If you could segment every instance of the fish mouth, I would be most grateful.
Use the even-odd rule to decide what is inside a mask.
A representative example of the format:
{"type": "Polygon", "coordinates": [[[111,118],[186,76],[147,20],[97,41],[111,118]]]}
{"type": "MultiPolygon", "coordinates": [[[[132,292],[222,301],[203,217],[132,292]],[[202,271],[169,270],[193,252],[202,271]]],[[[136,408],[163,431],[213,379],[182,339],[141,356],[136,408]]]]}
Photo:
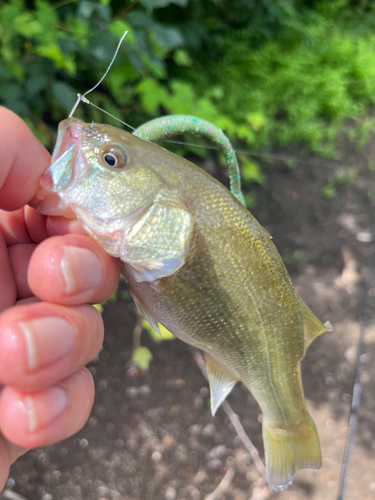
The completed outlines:
{"type": "Polygon", "coordinates": [[[43,214],[51,216],[62,216],[69,219],[77,218],[75,214],[71,208],[65,206],[60,193],[69,185],[72,179],[75,161],[80,152],[83,132],[82,129],[86,125],[84,121],[74,118],[69,118],[59,123],[58,135],[55,147],[53,152],[50,166],[44,173],[40,179],[40,187],[36,195],[30,203],[35,210],[43,214]]]}
{"type": "Polygon", "coordinates": [[[80,142],[81,136],[82,128],[85,124],[82,120],[73,118],[69,118],[64,120],[59,124],[57,141],[52,156],[51,165],[53,164],[72,147],[72,145],[76,145],[80,142]]]}

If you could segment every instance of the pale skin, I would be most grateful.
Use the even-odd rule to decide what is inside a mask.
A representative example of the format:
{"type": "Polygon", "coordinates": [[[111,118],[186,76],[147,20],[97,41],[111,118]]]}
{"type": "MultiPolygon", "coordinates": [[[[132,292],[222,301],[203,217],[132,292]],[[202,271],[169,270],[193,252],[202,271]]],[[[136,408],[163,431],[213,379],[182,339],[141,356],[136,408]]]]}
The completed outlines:
{"type": "Polygon", "coordinates": [[[110,257],[72,221],[60,218],[48,218],[37,213],[27,205],[35,195],[40,177],[49,164],[51,157],[19,117],[0,107],[0,492],[5,485],[11,464],[28,449],[47,445],[66,438],[81,429],[90,414],[94,396],[94,385],[90,372],[84,367],[98,352],[102,344],[104,330],[101,315],[89,305],[107,300],[116,288],[120,274],[119,261],[110,257]]]}

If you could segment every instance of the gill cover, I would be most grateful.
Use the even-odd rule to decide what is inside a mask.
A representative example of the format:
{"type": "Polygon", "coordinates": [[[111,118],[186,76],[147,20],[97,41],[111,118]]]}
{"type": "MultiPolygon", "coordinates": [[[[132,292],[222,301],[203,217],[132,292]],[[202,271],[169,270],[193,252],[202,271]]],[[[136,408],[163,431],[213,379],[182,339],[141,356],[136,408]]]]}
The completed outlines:
{"type": "Polygon", "coordinates": [[[57,141],[50,166],[42,177],[40,183],[42,188],[33,203],[36,210],[49,215],[75,216],[86,231],[111,255],[119,258],[131,266],[134,278],[138,281],[153,281],[158,278],[174,274],[184,263],[189,247],[193,219],[179,192],[167,183],[153,168],[153,162],[159,161],[154,155],[145,153],[150,144],[110,125],[86,124],[81,120],[70,118],[60,123],[57,141]]]}

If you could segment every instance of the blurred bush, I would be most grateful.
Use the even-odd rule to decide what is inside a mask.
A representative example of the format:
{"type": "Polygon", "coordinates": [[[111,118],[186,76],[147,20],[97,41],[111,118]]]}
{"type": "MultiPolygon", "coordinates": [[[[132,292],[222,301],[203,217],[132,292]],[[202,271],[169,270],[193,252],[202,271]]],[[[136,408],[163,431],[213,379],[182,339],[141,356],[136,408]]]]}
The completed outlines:
{"type": "MultiPolygon", "coordinates": [[[[136,0],[129,2],[118,0],[63,0],[54,2],[45,0],[9,0],[0,5],[0,102],[22,116],[44,144],[51,146],[54,140],[56,123],[68,115],[76,99],[76,93],[86,91],[98,81],[112,57],[118,40],[125,29],[129,31],[113,68],[100,88],[90,95],[90,100],[107,111],[136,126],[158,115],[168,113],[190,113],[213,122],[235,140],[245,142],[247,147],[253,149],[270,145],[302,142],[321,154],[333,155],[334,140],[348,117],[361,125],[359,137],[362,142],[372,123],[362,119],[366,109],[375,101],[375,8],[370,1],[360,0],[230,0],[136,0]]],[[[81,104],[75,114],[83,119],[118,124],[92,107],[81,104]]],[[[246,169],[248,179],[264,182],[254,163],[248,162],[246,169]]]]}

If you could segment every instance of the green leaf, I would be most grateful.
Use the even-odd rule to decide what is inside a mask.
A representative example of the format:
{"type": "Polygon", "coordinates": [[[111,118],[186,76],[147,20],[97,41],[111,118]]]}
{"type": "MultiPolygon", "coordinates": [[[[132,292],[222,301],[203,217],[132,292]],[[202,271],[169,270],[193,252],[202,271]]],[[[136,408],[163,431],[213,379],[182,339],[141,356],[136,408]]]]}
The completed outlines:
{"type": "Polygon", "coordinates": [[[31,38],[36,35],[43,33],[44,29],[42,25],[38,21],[34,20],[31,14],[26,12],[15,18],[14,23],[14,28],[16,32],[22,35],[27,38],[31,38]]]}
{"type": "Polygon", "coordinates": [[[125,64],[118,67],[113,68],[111,72],[107,76],[107,84],[110,86],[112,93],[120,103],[123,102],[127,102],[126,96],[119,96],[118,94],[121,88],[124,84],[134,80],[135,74],[133,68],[129,64],[125,64]]]}
{"type": "Polygon", "coordinates": [[[174,4],[179,6],[184,7],[188,4],[188,0],[140,0],[140,3],[150,10],[157,8],[162,8],[167,6],[171,4],[174,4]]]}
{"type": "Polygon", "coordinates": [[[58,44],[54,41],[47,41],[36,48],[36,53],[53,61],[57,64],[58,67],[62,67],[64,63],[64,56],[58,44]]]}
{"type": "Polygon", "coordinates": [[[336,188],[329,183],[321,189],[321,192],[324,197],[328,199],[331,199],[335,197],[337,193],[337,192],[336,188]]]}
{"type": "Polygon", "coordinates": [[[55,25],[58,21],[58,16],[56,11],[51,9],[51,5],[47,2],[42,0],[36,0],[36,17],[39,22],[43,27],[45,32],[46,29],[52,30],[51,31],[55,29],[55,25]]]}
{"type": "Polygon", "coordinates": [[[176,337],[172,334],[163,326],[159,324],[159,327],[161,335],[158,334],[145,319],[142,322],[142,326],[149,334],[152,339],[157,343],[164,341],[167,341],[174,340],[176,337]]]}
{"type": "Polygon", "coordinates": [[[0,88],[0,99],[4,102],[9,102],[11,101],[20,99],[22,95],[22,91],[21,87],[17,84],[13,83],[14,84],[10,83],[9,84],[1,85],[0,88]]]}
{"type": "Polygon", "coordinates": [[[133,363],[141,370],[143,371],[147,371],[149,369],[150,363],[153,357],[151,351],[146,347],[138,347],[133,351],[132,358],[133,363]]]}
{"type": "Polygon", "coordinates": [[[184,39],[179,29],[173,27],[169,27],[164,25],[156,25],[154,29],[155,37],[157,42],[162,48],[166,52],[168,52],[175,48],[180,46],[184,44],[184,39]]]}
{"type": "Polygon", "coordinates": [[[127,31],[128,31],[123,43],[126,44],[132,45],[136,42],[134,33],[133,29],[130,24],[120,19],[118,19],[113,21],[109,27],[109,31],[117,38],[120,39],[126,30],[127,31]]]}
{"type": "Polygon", "coordinates": [[[178,66],[185,67],[191,67],[193,64],[193,62],[187,51],[183,49],[177,49],[174,53],[173,55],[173,59],[178,66]]]}
{"type": "Polygon", "coordinates": [[[260,112],[254,112],[246,115],[246,119],[247,121],[250,125],[253,130],[257,131],[261,129],[265,124],[266,122],[266,118],[264,114],[260,112]]]}
{"type": "Polygon", "coordinates": [[[259,184],[264,184],[265,180],[265,176],[261,172],[258,164],[248,159],[242,155],[238,156],[241,160],[241,177],[244,183],[250,183],[255,182],[259,184]]]}
{"type": "Polygon", "coordinates": [[[26,88],[27,98],[30,99],[34,96],[41,92],[46,86],[46,82],[45,78],[41,75],[38,77],[32,77],[28,79],[25,83],[26,88]]]}
{"type": "Polygon", "coordinates": [[[137,90],[141,95],[141,104],[143,108],[147,113],[154,114],[158,107],[163,104],[168,100],[168,95],[166,90],[155,80],[150,78],[146,78],[137,86],[137,90]]]}
{"type": "Polygon", "coordinates": [[[62,82],[55,82],[52,86],[52,94],[54,98],[65,111],[70,112],[77,98],[76,93],[71,86],[66,83],[62,82]]]}

